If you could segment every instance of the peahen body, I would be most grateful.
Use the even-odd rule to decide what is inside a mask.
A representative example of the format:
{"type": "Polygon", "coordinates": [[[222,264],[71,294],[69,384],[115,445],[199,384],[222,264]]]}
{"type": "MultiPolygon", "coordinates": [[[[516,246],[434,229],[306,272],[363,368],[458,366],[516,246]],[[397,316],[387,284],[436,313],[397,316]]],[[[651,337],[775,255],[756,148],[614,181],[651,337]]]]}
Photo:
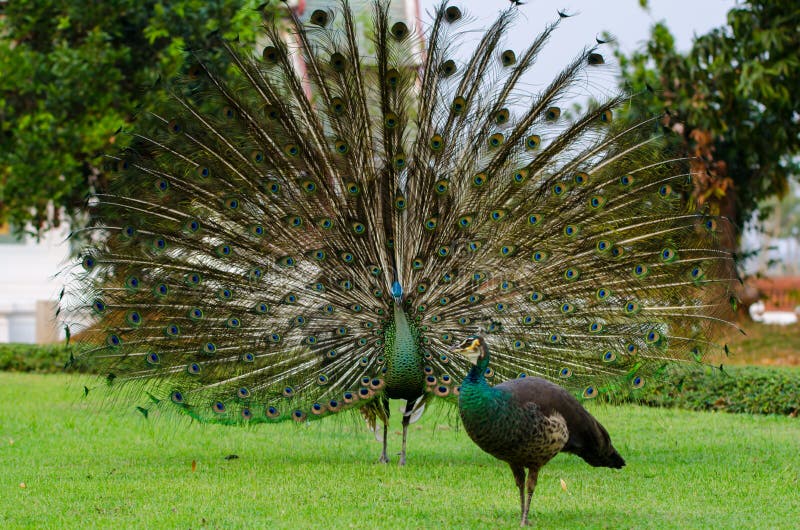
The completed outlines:
{"type": "Polygon", "coordinates": [[[622,468],[626,463],[613,446],[606,430],[578,401],[573,395],[554,383],[535,377],[525,377],[490,386],[485,377],[490,361],[490,353],[485,340],[480,336],[466,338],[455,351],[468,358],[473,365],[462,384],[459,400],[460,415],[467,433],[480,448],[509,464],[520,492],[521,524],[527,526],[531,499],[537,482],[539,470],[560,451],[576,454],[593,467],[622,468]]]}
{"type": "Polygon", "coordinates": [[[259,55],[222,40],[219,48],[232,64],[224,73],[194,54],[183,78],[170,88],[163,104],[135,126],[132,147],[111,159],[116,175],[107,189],[89,201],[95,227],[62,303],[84,346],[73,360],[103,373],[110,384],[143,399],[141,410],[178,411],[201,421],[242,424],[313,420],[356,409],[386,430],[389,398],[406,400],[401,464],[405,462],[405,436],[409,420],[430,399],[456,402],[459,381],[471,365],[448,349],[462,337],[482,332],[492,343],[494,369],[485,378],[497,382],[528,374],[554,380],[591,398],[616,384],[640,386],[647,374],[673,359],[699,360],[711,346],[706,332],[723,319],[732,273],[733,254],[718,247],[725,220],[688,210],[686,200],[692,185],[686,162],[665,152],[656,117],[635,123],[612,118],[628,96],[592,93],[592,76],[606,67],[596,48],[585,48],[542,88],[532,94],[524,76],[564,16],[559,16],[524,50],[504,50],[503,39],[518,11],[515,6],[501,12],[466,60],[456,60],[453,53],[468,17],[456,6],[441,4],[423,36],[390,16],[386,2],[373,5],[370,39],[360,39],[355,14],[345,2],[336,10],[287,15],[289,35],[269,20],[259,55]],[[559,110],[581,92],[598,100],[569,120],[559,110]]]}

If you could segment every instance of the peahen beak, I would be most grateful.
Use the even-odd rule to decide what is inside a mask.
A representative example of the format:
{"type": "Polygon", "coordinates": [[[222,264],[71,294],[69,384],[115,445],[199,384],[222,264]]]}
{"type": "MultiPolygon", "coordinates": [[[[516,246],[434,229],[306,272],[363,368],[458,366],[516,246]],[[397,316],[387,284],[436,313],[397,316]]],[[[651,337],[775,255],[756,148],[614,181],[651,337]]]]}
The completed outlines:
{"type": "Polygon", "coordinates": [[[481,351],[477,341],[474,341],[467,345],[468,346],[463,346],[463,343],[455,346],[450,351],[455,354],[457,354],[465,358],[473,365],[477,365],[480,355],[481,351]]]}
{"type": "Polygon", "coordinates": [[[476,350],[472,351],[470,351],[464,354],[464,355],[472,365],[477,365],[480,355],[480,351],[476,350]]]}

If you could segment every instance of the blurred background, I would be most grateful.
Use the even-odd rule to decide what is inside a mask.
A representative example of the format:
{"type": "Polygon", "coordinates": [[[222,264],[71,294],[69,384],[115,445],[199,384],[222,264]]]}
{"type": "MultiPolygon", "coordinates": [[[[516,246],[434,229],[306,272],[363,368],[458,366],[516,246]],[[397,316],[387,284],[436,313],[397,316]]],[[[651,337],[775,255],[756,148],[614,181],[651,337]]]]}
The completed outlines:
{"type": "MultiPolygon", "coordinates": [[[[520,50],[546,23],[567,15],[526,83],[535,91],[582,48],[599,44],[615,73],[586,88],[584,97],[624,89],[634,93],[630,113],[653,116],[666,113],[662,124],[676,132],[675,140],[687,155],[694,157],[694,205],[731,218],[738,229],[730,240],[740,251],[740,323],[750,338],[731,337],[746,362],[800,365],[800,189],[798,168],[800,145],[800,6],[779,0],[684,0],[546,1],[525,0],[518,7],[519,20],[505,47],[520,50]]],[[[136,115],[152,102],[155,85],[180,73],[186,50],[209,48],[215,31],[258,49],[258,29],[262,16],[286,16],[284,1],[259,2],[240,0],[114,1],[91,3],[75,0],[0,1],[0,342],[49,343],[64,339],[54,314],[62,282],[57,273],[82,245],[81,230],[92,220],[83,212],[89,195],[103,190],[107,180],[103,154],[124,146],[136,115]]],[[[434,0],[394,0],[391,16],[421,28],[439,2],[434,0]]],[[[505,0],[463,0],[458,4],[483,28],[511,4],[505,0]]],[[[335,2],[324,0],[294,0],[286,4],[301,17],[335,2]]],[[[369,25],[369,10],[364,7],[363,25],[369,25]]],[[[366,6],[365,0],[350,0],[354,7],[366,6]]],[[[467,33],[464,49],[466,55],[472,35],[467,33]]]]}

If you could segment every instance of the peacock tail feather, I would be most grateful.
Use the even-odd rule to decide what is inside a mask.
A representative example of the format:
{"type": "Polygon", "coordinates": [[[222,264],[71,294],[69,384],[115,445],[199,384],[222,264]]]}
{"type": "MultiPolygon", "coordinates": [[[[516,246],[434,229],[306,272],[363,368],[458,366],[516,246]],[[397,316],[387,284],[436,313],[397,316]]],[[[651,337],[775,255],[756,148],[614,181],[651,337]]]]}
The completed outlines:
{"type": "Polygon", "coordinates": [[[727,220],[689,210],[687,198],[693,184],[686,159],[669,155],[655,118],[635,123],[612,119],[629,95],[605,97],[568,121],[563,110],[593,75],[607,67],[595,46],[585,49],[540,91],[531,95],[522,79],[563,18],[558,16],[524,51],[503,50],[502,42],[517,13],[515,6],[500,13],[465,62],[452,59],[467,17],[459,8],[442,3],[423,39],[404,23],[389,19],[387,3],[375,2],[369,50],[360,49],[356,18],[345,0],[337,11],[317,10],[302,19],[289,9],[289,35],[274,21],[265,22],[265,45],[260,56],[223,40],[218,44],[233,64],[235,75],[223,75],[196,55],[161,107],[133,131],[134,146],[111,160],[117,172],[107,191],[93,198],[92,213],[99,224],[73,272],[75,279],[61,303],[85,345],[75,362],[86,363],[155,406],[185,412],[205,422],[246,423],[313,419],[364,406],[378,410],[382,398],[453,398],[469,363],[448,351],[456,339],[482,332],[491,343],[493,362],[487,377],[496,381],[528,375],[541,376],[592,397],[615,385],[642,386],[646,376],[672,360],[700,360],[714,346],[710,332],[726,319],[735,272],[733,254],[720,246],[727,220]]]}

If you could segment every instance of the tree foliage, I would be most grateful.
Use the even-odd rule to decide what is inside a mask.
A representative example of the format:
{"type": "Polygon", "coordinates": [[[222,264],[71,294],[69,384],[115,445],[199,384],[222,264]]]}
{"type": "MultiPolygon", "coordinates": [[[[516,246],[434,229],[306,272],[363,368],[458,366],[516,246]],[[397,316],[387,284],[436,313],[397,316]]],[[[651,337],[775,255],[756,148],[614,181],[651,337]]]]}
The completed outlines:
{"type": "Polygon", "coordinates": [[[800,4],[781,0],[746,0],[728,12],[727,25],[695,38],[692,48],[685,54],[676,51],[673,37],[664,23],[657,23],[645,48],[627,57],[618,52],[624,79],[632,87],[644,90],[642,96],[634,99],[634,112],[651,115],[667,111],[663,123],[676,131],[687,153],[696,157],[692,167],[697,175],[695,194],[698,201],[709,206],[712,212],[729,216],[740,226],[749,219],[759,200],[774,195],[783,196],[788,189],[788,179],[797,174],[800,145],[800,4]]]}
{"type": "Polygon", "coordinates": [[[80,226],[80,210],[88,193],[102,187],[106,179],[102,161],[104,153],[129,140],[125,135],[114,134],[151,103],[156,93],[151,89],[159,79],[169,79],[179,73],[187,50],[210,48],[215,33],[253,43],[262,16],[244,0],[178,0],[169,2],[130,0],[87,2],[80,0],[22,0],[0,4],[0,180],[0,224],[10,221],[18,232],[29,226],[35,234],[61,224],[61,209],[80,226]]]}

